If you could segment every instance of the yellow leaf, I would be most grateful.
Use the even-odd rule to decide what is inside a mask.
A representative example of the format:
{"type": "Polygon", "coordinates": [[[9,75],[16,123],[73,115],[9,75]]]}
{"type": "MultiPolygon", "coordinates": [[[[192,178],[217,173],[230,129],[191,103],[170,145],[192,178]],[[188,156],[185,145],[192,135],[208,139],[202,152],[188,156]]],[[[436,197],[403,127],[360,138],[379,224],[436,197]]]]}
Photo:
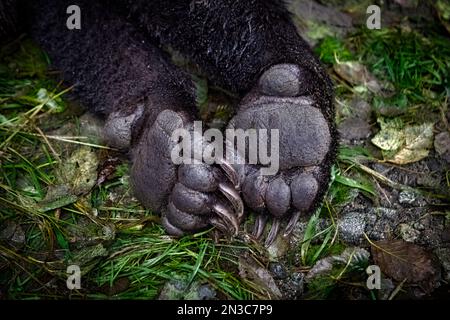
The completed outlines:
{"type": "Polygon", "coordinates": [[[381,130],[371,139],[372,143],[384,151],[385,160],[397,164],[401,165],[418,161],[428,156],[431,147],[433,142],[433,123],[426,123],[419,125],[409,126],[403,127],[402,121],[394,119],[385,121],[382,117],[378,121],[380,124],[381,130]]]}
{"type": "Polygon", "coordinates": [[[372,139],[372,143],[381,149],[385,151],[393,151],[397,150],[404,144],[405,138],[403,130],[402,131],[403,123],[400,121],[395,119],[393,120],[384,120],[383,118],[379,118],[378,121],[380,125],[381,129],[372,139]]]}
{"type": "Polygon", "coordinates": [[[378,133],[375,136],[371,141],[375,145],[381,149],[387,151],[394,151],[400,148],[404,143],[404,135],[403,131],[400,131],[396,129],[389,128],[389,129],[382,130],[378,133]]]}
{"type": "Polygon", "coordinates": [[[401,165],[410,163],[418,161],[428,156],[429,152],[429,150],[420,149],[418,150],[411,150],[406,148],[401,150],[392,158],[394,159],[386,159],[390,162],[401,165]]]}
{"type": "Polygon", "coordinates": [[[403,147],[391,158],[386,160],[393,163],[402,165],[418,161],[428,156],[429,152],[433,142],[433,123],[425,123],[421,125],[411,126],[407,126],[404,130],[405,139],[405,143],[403,147]]]}

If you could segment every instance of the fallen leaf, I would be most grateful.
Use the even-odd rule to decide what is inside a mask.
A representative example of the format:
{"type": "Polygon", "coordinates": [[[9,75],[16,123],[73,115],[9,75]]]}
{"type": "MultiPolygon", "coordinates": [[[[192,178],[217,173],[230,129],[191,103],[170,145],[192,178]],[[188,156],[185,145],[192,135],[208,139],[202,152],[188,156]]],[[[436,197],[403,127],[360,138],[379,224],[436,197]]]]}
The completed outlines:
{"type": "Polygon", "coordinates": [[[370,124],[365,120],[354,117],[350,117],[345,120],[339,124],[339,128],[338,128],[341,138],[349,140],[359,140],[368,138],[370,136],[371,130],[370,124]]]}
{"type": "Polygon", "coordinates": [[[63,207],[72,203],[76,202],[78,198],[76,195],[71,194],[67,185],[49,185],[45,198],[42,201],[38,202],[39,211],[44,212],[52,210],[63,207]]]}
{"type": "Polygon", "coordinates": [[[407,148],[404,148],[391,159],[385,159],[388,161],[397,164],[402,165],[419,161],[427,157],[429,153],[429,150],[421,149],[416,150],[412,150],[407,148]]]}
{"type": "Polygon", "coordinates": [[[67,226],[67,231],[68,239],[69,243],[76,244],[80,247],[85,247],[90,245],[112,240],[115,238],[116,230],[114,223],[99,221],[94,221],[94,218],[80,218],[76,224],[71,225],[67,226]]]}
{"type": "Polygon", "coordinates": [[[104,182],[116,171],[116,167],[120,164],[120,160],[116,157],[112,157],[114,158],[109,158],[101,164],[101,167],[99,171],[96,184],[98,186],[102,184],[104,182]]]}
{"type": "Polygon", "coordinates": [[[55,97],[53,93],[49,93],[45,88],[40,88],[42,89],[39,89],[36,95],[38,101],[41,103],[45,104],[52,112],[57,113],[64,111],[65,107],[61,97],[55,97]]]}
{"type": "Polygon", "coordinates": [[[88,147],[82,146],[74,151],[69,158],[63,163],[61,165],[58,170],[59,173],[57,183],[49,186],[45,198],[37,203],[38,209],[43,212],[44,212],[60,208],[77,201],[79,196],[88,193],[95,185],[97,178],[97,171],[98,161],[97,154],[88,147]]]}
{"type": "Polygon", "coordinates": [[[126,277],[121,277],[123,278],[119,278],[112,283],[112,286],[109,282],[102,285],[99,289],[99,291],[104,293],[108,295],[109,296],[113,296],[125,291],[130,287],[130,282],[128,278],[126,277]]]}
{"type": "Polygon", "coordinates": [[[374,242],[371,247],[372,254],[375,262],[386,275],[399,282],[403,281],[410,284],[417,284],[424,288],[427,292],[431,292],[440,276],[440,270],[435,260],[433,255],[420,246],[400,240],[384,240],[382,241],[374,242]]]}
{"type": "Polygon", "coordinates": [[[389,161],[401,165],[418,161],[428,156],[429,152],[433,142],[433,123],[423,123],[425,124],[414,126],[408,126],[404,129],[405,135],[405,144],[395,155],[392,159],[386,159],[389,161]]]}
{"type": "Polygon", "coordinates": [[[247,280],[257,286],[260,291],[265,294],[271,299],[281,299],[282,295],[273,278],[268,270],[258,264],[254,259],[250,258],[246,258],[241,256],[239,259],[239,274],[242,278],[247,280]]]}
{"type": "Polygon", "coordinates": [[[334,71],[341,77],[348,82],[353,85],[361,85],[365,87],[369,90],[374,93],[379,93],[382,89],[382,87],[378,80],[371,74],[365,66],[360,63],[356,61],[347,61],[345,62],[341,62],[333,65],[334,71]]]}
{"type": "Polygon", "coordinates": [[[22,228],[21,225],[11,220],[6,220],[6,221],[2,226],[3,229],[0,232],[0,240],[7,240],[9,244],[13,245],[15,247],[21,247],[25,244],[26,238],[25,233],[22,228]]]}
{"type": "Polygon", "coordinates": [[[68,160],[64,164],[62,168],[62,177],[64,177],[64,182],[70,185],[71,193],[77,195],[88,193],[96,183],[97,175],[98,160],[97,155],[91,148],[83,146],[74,151],[68,160]]]}
{"type": "Polygon", "coordinates": [[[393,163],[402,165],[418,161],[428,156],[431,147],[433,143],[433,123],[424,123],[420,125],[410,125],[403,127],[400,121],[393,121],[395,120],[386,121],[381,118],[378,121],[380,125],[381,129],[372,139],[372,143],[384,151],[383,153],[385,160],[393,163]]]}
{"type": "Polygon", "coordinates": [[[349,247],[344,250],[341,254],[329,256],[319,260],[311,269],[306,276],[306,279],[309,281],[318,276],[330,274],[334,266],[339,265],[345,265],[349,263],[349,267],[368,260],[370,255],[368,251],[362,248],[353,248],[349,247]],[[349,262],[350,258],[351,259],[350,264],[349,262]]]}
{"type": "Polygon", "coordinates": [[[377,119],[381,130],[371,139],[372,143],[381,149],[387,151],[394,151],[400,148],[404,143],[404,133],[402,129],[403,127],[403,122],[398,119],[386,120],[381,117],[377,119]]]}
{"type": "Polygon", "coordinates": [[[82,274],[86,274],[88,271],[87,265],[95,259],[98,258],[107,256],[108,252],[102,244],[100,243],[93,245],[89,246],[85,246],[78,250],[72,251],[72,256],[69,260],[70,265],[71,264],[87,267],[82,269],[82,274]]]}

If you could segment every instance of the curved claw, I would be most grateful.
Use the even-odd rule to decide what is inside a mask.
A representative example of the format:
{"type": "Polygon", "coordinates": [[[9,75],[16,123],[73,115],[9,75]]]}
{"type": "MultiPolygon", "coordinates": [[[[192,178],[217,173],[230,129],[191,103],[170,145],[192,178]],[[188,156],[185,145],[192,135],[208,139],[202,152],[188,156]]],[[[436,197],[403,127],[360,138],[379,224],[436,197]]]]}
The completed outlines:
{"type": "Polygon", "coordinates": [[[285,229],[283,236],[286,237],[292,232],[300,217],[301,212],[300,211],[296,211],[298,212],[295,212],[289,221],[285,229]]]}
{"type": "MultiPolygon", "coordinates": [[[[239,224],[237,218],[231,212],[230,213],[226,207],[219,203],[215,203],[212,208],[214,212],[218,214],[228,228],[226,229],[229,230],[230,224],[234,230],[233,234],[236,235],[238,234],[239,226],[239,224]]],[[[228,233],[230,232],[226,232],[224,233],[228,233]]]]}
{"type": "Polygon", "coordinates": [[[265,228],[267,221],[268,218],[267,215],[263,214],[259,215],[258,215],[255,221],[255,222],[253,230],[253,236],[257,239],[259,239],[261,236],[265,228]]]}
{"type": "Polygon", "coordinates": [[[221,219],[215,218],[211,218],[209,222],[210,222],[210,224],[216,228],[221,232],[225,234],[227,234],[229,230],[228,230],[226,225],[225,225],[221,219]]]}
{"type": "Polygon", "coordinates": [[[220,183],[218,187],[219,191],[230,201],[236,214],[237,214],[238,223],[240,223],[241,222],[244,215],[244,205],[242,200],[237,191],[228,185],[229,184],[220,183]]]}
{"type": "Polygon", "coordinates": [[[276,218],[273,221],[269,234],[265,242],[265,246],[268,247],[273,243],[276,238],[277,237],[280,224],[280,220],[276,218]]]}
{"type": "Polygon", "coordinates": [[[235,188],[236,190],[240,190],[240,184],[237,172],[235,170],[225,159],[221,158],[217,160],[217,161],[220,166],[224,171],[226,175],[231,182],[235,188]]]}

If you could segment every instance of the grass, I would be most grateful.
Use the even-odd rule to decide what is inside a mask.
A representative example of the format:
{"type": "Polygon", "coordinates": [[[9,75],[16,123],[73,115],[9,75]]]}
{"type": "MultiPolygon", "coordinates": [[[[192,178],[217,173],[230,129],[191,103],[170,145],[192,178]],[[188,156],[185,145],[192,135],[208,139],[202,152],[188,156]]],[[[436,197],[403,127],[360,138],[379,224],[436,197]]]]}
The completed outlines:
{"type": "Polygon", "coordinates": [[[424,35],[415,31],[407,31],[400,29],[388,29],[370,33],[364,32],[360,34],[354,44],[356,49],[360,54],[360,59],[366,62],[375,76],[392,84],[394,88],[394,93],[387,96],[374,96],[374,106],[376,110],[388,106],[392,106],[400,112],[410,114],[409,120],[421,117],[427,118],[429,110],[438,110],[443,104],[450,91],[450,47],[448,43],[448,38],[433,34],[424,35]],[[423,112],[425,107],[428,112],[423,112]]]}
{"type": "Polygon", "coordinates": [[[195,280],[205,283],[209,283],[222,294],[222,297],[237,299],[248,299],[258,295],[243,285],[233,272],[223,270],[223,261],[227,262],[237,270],[237,252],[249,249],[244,245],[222,245],[214,244],[209,238],[201,237],[187,237],[177,241],[165,236],[163,231],[160,229],[149,234],[140,232],[134,236],[120,237],[110,249],[113,253],[108,260],[99,265],[97,272],[98,274],[95,280],[100,287],[106,283],[112,287],[116,280],[126,276],[130,282],[130,289],[117,295],[117,298],[157,298],[159,289],[168,281],[179,280],[186,283],[187,288],[195,280]]]}
{"type": "MultiPolygon", "coordinates": [[[[450,93],[450,48],[447,37],[430,30],[424,31],[392,27],[379,30],[368,30],[364,28],[344,39],[329,37],[324,38],[315,50],[318,55],[325,64],[331,65],[347,61],[362,61],[369,69],[384,85],[383,92],[372,97],[375,110],[387,106],[396,108],[400,113],[412,113],[417,119],[417,111],[422,111],[426,105],[427,110],[438,110],[450,93]]],[[[349,93],[354,94],[353,89],[349,87],[338,78],[334,77],[337,85],[337,96],[343,96],[349,93]]]]}
{"type": "Polygon", "coordinates": [[[323,63],[328,64],[333,64],[337,61],[350,61],[355,59],[354,54],[349,50],[344,42],[340,39],[330,36],[326,36],[314,50],[317,55],[323,63]]]}

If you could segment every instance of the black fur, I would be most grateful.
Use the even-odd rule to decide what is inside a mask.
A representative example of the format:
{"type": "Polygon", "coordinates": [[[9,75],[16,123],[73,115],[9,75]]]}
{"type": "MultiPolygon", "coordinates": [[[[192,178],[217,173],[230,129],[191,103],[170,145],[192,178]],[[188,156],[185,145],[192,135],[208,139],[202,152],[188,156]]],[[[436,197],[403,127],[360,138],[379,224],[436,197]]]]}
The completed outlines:
{"type": "Polygon", "coordinates": [[[289,14],[281,0],[248,0],[244,1],[228,0],[168,0],[125,0],[120,10],[129,11],[129,20],[138,21],[141,28],[147,31],[147,35],[161,44],[172,47],[190,57],[201,66],[215,84],[245,95],[255,84],[260,75],[270,66],[280,63],[291,63],[301,65],[310,71],[306,83],[321,84],[315,87],[323,87],[327,90],[318,92],[311,88],[310,94],[315,94],[321,101],[321,107],[333,121],[330,95],[333,93],[330,80],[304,40],[299,36],[289,14]]]}
{"type": "Polygon", "coordinates": [[[67,13],[66,8],[74,1],[60,0],[39,0],[33,2],[31,34],[48,53],[54,66],[63,72],[63,79],[69,84],[74,84],[74,91],[85,106],[95,113],[105,116],[116,110],[125,109],[140,102],[146,102],[149,121],[153,122],[159,112],[165,109],[185,110],[195,115],[195,96],[194,87],[190,77],[187,73],[169,63],[165,54],[149,42],[149,40],[127,21],[108,10],[102,4],[87,0],[76,0],[82,11],[82,30],[68,30],[66,26],[67,13]]]}
{"type": "Polygon", "coordinates": [[[20,30],[20,26],[18,22],[18,5],[16,0],[2,0],[0,3],[0,45],[4,41],[9,39],[16,34],[20,30]]]}

